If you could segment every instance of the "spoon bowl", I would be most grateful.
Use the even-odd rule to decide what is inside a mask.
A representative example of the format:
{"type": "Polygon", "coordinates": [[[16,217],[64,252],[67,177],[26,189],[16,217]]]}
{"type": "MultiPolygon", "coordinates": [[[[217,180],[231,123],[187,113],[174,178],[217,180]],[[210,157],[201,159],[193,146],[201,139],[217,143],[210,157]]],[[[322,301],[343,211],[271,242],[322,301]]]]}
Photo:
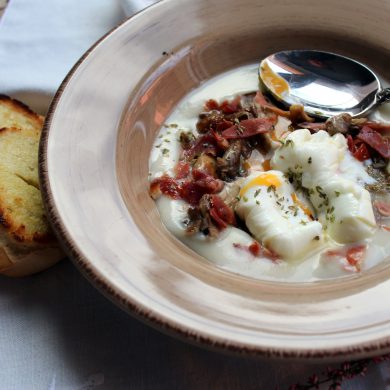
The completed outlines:
{"type": "Polygon", "coordinates": [[[374,72],[364,64],[344,56],[332,53],[313,50],[292,50],[278,52],[267,57],[259,65],[259,78],[266,92],[270,93],[275,99],[285,105],[302,104],[306,112],[322,120],[341,113],[347,113],[354,117],[364,116],[376,106],[390,100],[390,88],[382,89],[380,81],[374,72]]]}

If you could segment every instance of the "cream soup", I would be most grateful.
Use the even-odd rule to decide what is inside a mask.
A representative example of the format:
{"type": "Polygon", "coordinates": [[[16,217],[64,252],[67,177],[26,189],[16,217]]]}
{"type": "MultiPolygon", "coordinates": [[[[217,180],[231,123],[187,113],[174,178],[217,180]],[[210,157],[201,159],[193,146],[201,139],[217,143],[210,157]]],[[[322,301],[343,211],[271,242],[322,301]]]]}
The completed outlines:
{"type": "MultiPolygon", "coordinates": [[[[388,259],[390,254],[390,227],[388,204],[386,167],[387,159],[378,154],[380,162],[372,159],[379,153],[374,149],[383,147],[371,139],[380,137],[387,142],[387,127],[370,131],[360,123],[348,122],[353,136],[336,132],[331,134],[320,124],[305,122],[305,114],[298,113],[310,131],[283,113],[265,106],[263,95],[248,95],[258,89],[257,65],[249,65],[225,73],[206,82],[183,99],[169,117],[156,138],[150,157],[150,171],[151,193],[155,199],[163,223],[171,233],[199,254],[224,269],[257,279],[294,282],[304,282],[346,276],[362,272],[388,259]],[[198,226],[205,226],[202,199],[193,199],[188,177],[202,187],[206,184],[208,204],[206,229],[198,226]],[[207,133],[199,126],[200,114],[209,111],[218,115],[218,109],[228,113],[207,133]],[[241,148],[238,162],[239,168],[234,174],[226,162],[231,162],[229,152],[235,144],[241,148]],[[203,132],[204,141],[212,134],[214,143],[211,149],[203,141],[200,159],[194,150],[200,147],[196,137],[203,137],[197,129],[203,132]],[[242,120],[238,116],[245,100],[254,99],[242,120]],[[224,149],[223,158],[215,156],[215,149],[224,149]],[[221,108],[224,101],[230,102],[232,106],[221,108]],[[201,172],[205,165],[209,169],[207,174],[201,172]],[[378,169],[372,167],[373,163],[381,165],[378,169]],[[212,206],[223,201],[220,208],[212,206]],[[164,184],[161,178],[168,178],[164,184]]],[[[390,121],[389,108],[384,106],[374,113],[370,123],[390,121]]],[[[210,114],[203,114],[206,121],[210,119],[210,114]]]]}

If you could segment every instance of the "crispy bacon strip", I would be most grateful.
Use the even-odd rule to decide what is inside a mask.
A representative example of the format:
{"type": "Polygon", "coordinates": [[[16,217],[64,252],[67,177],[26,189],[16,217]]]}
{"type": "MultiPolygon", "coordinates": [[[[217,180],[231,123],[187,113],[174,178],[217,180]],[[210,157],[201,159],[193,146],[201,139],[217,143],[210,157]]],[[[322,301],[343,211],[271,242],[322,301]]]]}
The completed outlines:
{"type": "Polygon", "coordinates": [[[367,120],[364,124],[374,130],[382,132],[390,131],[390,125],[385,124],[380,122],[368,121],[367,120]]]}
{"type": "Polygon", "coordinates": [[[222,136],[226,139],[234,139],[247,138],[259,134],[265,133],[270,131],[273,127],[275,123],[273,119],[267,118],[256,118],[252,119],[242,120],[238,125],[234,125],[227,129],[222,132],[222,136]]]}
{"type": "Polygon", "coordinates": [[[370,127],[365,125],[357,136],[357,138],[361,140],[378,152],[382,157],[386,158],[390,158],[390,139],[387,137],[382,136],[382,135],[370,127]]]}
{"type": "Polygon", "coordinates": [[[202,170],[193,169],[192,174],[193,180],[186,181],[182,184],[180,194],[182,199],[186,200],[189,204],[194,205],[198,205],[200,200],[204,194],[215,194],[221,191],[224,185],[223,181],[216,179],[202,170]]]}
{"type": "Polygon", "coordinates": [[[193,169],[190,177],[185,164],[184,163],[178,171],[179,176],[186,176],[181,179],[173,178],[167,175],[162,176],[153,180],[150,185],[150,194],[155,200],[162,194],[163,194],[173,199],[183,199],[193,206],[198,205],[200,200],[204,194],[215,194],[221,191],[224,186],[224,182],[218,179],[199,169],[193,169]]]}
{"type": "Polygon", "coordinates": [[[219,229],[223,229],[230,225],[236,225],[236,222],[233,210],[228,206],[225,203],[222,198],[217,195],[211,195],[210,200],[211,206],[210,211],[210,215],[216,224],[219,229]]]}
{"type": "Polygon", "coordinates": [[[187,160],[191,160],[192,158],[201,154],[209,154],[215,156],[217,155],[217,147],[218,149],[217,141],[212,134],[207,134],[201,136],[195,141],[191,147],[183,152],[184,158],[187,160]]]}

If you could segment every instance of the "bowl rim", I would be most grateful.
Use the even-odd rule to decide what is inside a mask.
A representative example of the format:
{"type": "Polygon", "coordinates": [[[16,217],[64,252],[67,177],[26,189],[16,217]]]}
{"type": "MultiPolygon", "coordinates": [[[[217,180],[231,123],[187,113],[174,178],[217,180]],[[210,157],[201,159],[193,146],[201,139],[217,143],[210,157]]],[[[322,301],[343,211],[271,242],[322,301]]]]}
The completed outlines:
{"type": "Polygon", "coordinates": [[[50,104],[41,133],[38,156],[39,179],[44,207],[51,226],[62,248],[76,267],[92,285],[111,301],[129,314],[145,323],[162,332],[186,342],[212,350],[231,353],[239,355],[265,358],[288,359],[337,361],[353,356],[355,358],[373,356],[390,352],[390,337],[383,337],[374,341],[358,343],[350,347],[335,347],[323,350],[304,348],[297,350],[279,348],[275,349],[266,346],[250,345],[230,340],[219,338],[214,338],[198,329],[190,328],[159,313],[152,308],[148,308],[112,286],[109,279],[95,268],[79,248],[76,241],[72,238],[61,218],[53,197],[48,170],[48,145],[53,116],[64,92],[69,82],[83,63],[98,46],[102,42],[109,38],[113,33],[144,13],[151,8],[159,7],[176,0],[159,0],[131,16],[126,18],[96,41],[77,61],[69,71],[58,88],[50,104]]]}

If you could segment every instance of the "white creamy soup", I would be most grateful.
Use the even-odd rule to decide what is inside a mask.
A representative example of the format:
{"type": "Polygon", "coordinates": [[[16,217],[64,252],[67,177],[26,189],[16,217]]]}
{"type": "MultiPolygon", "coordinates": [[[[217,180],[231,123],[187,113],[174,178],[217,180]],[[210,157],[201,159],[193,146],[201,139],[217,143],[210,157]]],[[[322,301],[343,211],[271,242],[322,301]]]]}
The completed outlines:
{"type": "Polygon", "coordinates": [[[313,124],[303,111],[283,112],[272,106],[259,91],[257,65],[249,65],[227,72],[206,82],[186,96],[178,105],[159,132],[150,155],[150,172],[151,194],[155,199],[163,223],[171,233],[203,257],[227,270],[258,279],[294,282],[304,282],[358,274],[388,259],[390,255],[390,199],[388,195],[388,134],[390,130],[390,105],[381,107],[370,118],[359,122],[346,118],[327,123],[313,124]],[[347,128],[347,132],[337,131],[339,124],[347,128]]]}

